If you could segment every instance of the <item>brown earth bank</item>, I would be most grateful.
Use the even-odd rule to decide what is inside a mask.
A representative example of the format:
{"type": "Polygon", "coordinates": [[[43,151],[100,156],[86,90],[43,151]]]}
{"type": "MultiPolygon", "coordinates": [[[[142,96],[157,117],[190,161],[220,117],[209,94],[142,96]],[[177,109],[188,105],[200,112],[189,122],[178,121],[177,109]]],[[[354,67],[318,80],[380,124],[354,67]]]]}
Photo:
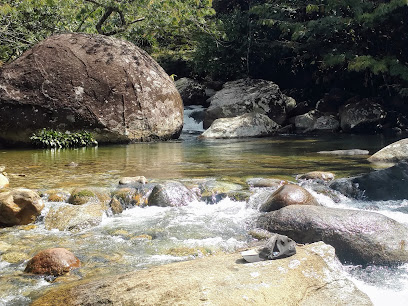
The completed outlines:
{"type": "Polygon", "coordinates": [[[122,275],[87,279],[80,281],[61,285],[51,289],[32,303],[33,306],[60,305],[245,305],[372,305],[371,301],[365,294],[358,290],[352,282],[346,278],[341,266],[334,253],[334,248],[321,242],[297,247],[297,254],[283,259],[250,263],[245,263],[239,253],[211,256],[191,261],[170,264],[132,272],[122,275]]]}

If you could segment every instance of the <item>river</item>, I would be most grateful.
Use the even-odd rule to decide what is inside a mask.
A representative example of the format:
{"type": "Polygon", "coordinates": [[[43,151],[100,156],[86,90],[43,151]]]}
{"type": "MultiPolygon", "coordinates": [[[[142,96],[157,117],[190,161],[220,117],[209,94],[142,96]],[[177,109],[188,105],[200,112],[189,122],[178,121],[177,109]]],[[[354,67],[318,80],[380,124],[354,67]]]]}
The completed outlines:
{"type": "MultiPolygon", "coordinates": [[[[151,180],[174,179],[188,181],[201,178],[213,178],[245,185],[246,178],[256,177],[275,178],[293,180],[299,174],[317,170],[332,171],[338,178],[373,171],[373,166],[366,161],[367,156],[338,156],[317,154],[323,150],[352,149],[365,149],[372,153],[398,139],[388,139],[378,135],[368,136],[347,135],[305,136],[284,135],[268,138],[228,140],[198,140],[197,136],[203,128],[186,116],[185,127],[179,141],[108,146],[82,149],[56,150],[0,150],[0,166],[4,165],[9,176],[11,187],[26,187],[43,191],[54,188],[69,190],[74,187],[91,186],[113,190],[121,177],[142,175],[151,180]]],[[[104,216],[102,223],[97,226],[75,232],[52,230],[46,230],[41,218],[35,225],[0,229],[0,305],[27,305],[45,289],[56,284],[39,277],[28,276],[23,273],[27,260],[40,250],[51,247],[64,247],[72,251],[82,261],[82,268],[59,280],[65,282],[92,276],[124,272],[156,265],[224,252],[230,252],[246,246],[252,238],[247,234],[259,212],[245,202],[234,201],[227,198],[213,205],[195,201],[182,208],[139,207],[131,208],[116,216],[104,216]]],[[[368,294],[375,305],[404,305],[408,299],[408,265],[396,267],[369,266],[363,267],[344,264],[344,268],[359,288],[368,294]]],[[[375,210],[408,225],[408,200],[372,202],[355,201],[340,195],[341,202],[335,203],[329,198],[311,191],[323,205],[334,207],[375,210]]],[[[46,201],[46,207],[41,214],[45,216],[50,208],[66,204],[46,201]]],[[[187,110],[186,115],[193,111],[187,110]]]]}

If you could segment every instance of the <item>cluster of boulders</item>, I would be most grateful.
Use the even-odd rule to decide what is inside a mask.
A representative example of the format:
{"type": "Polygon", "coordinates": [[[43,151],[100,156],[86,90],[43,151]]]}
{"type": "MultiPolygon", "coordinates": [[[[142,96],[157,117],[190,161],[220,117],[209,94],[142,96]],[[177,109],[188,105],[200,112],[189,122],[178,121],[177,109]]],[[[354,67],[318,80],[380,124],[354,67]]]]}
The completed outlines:
{"type": "Polygon", "coordinates": [[[386,131],[396,134],[408,131],[408,119],[402,114],[395,114],[391,111],[387,112],[380,99],[371,99],[354,97],[339,89],[333,89],[316,103],[297,102],[292,98],[284,94],[274,82],[265,80],[253,79],[241,79],[225,83],[222,89],[216,92],[210,91],[196,81],[185,78],[176,81],[176,86],[182,97],[185,105],[202,105],[206,108],[203,120],[204,129],[208,129],[202,136],[206,138],[222,138],[257,137],[279,133],[307,133],[311,132],[316,133],[338,132],[353,133],[377,133],[386,131]],[[257,122],[251,130],[247,121],[241,120],[244,114],[253,114],[264,115],[275,123],[257,122]],[[239,131],[247,129],[246,133],[239,131]],[[241,125],[240,129],[236,125],[241,125]]]}

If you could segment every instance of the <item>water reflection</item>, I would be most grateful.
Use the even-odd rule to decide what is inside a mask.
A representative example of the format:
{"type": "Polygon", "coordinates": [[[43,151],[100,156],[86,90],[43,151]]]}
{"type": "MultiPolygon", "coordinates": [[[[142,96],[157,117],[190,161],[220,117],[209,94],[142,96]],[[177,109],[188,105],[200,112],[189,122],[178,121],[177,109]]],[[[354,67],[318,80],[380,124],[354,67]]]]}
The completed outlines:
{"type": "Polygon", "coordinates": [[[321,137],[306,137],[282,136],[271,138],[227,140],[212,140],[200,141],[192,136],[184,135],[184,141],[130,144],[90,148],[42,150],[3,150],[0,155],[0,165],[6,166],[12,187],[22,186],[30,188],[47,188],[88,185],[101,186],[112,186],[122,176],[134,176],[141,175],[151,178],[165,179],[189,177],[249,177],[253,176],[276,177],[290,179],[300,173],[317,170],[331,171],[340,176],[353,175],[369,171],[372,167],[366,160],[367,156],[337,156],[316,154],[322,150],[351,149],[355,148],[369,150],[371,154],[396,139],[385,139],[380,136],[366,136],[338,135],[334,138],[329,136],[321,137]]]}

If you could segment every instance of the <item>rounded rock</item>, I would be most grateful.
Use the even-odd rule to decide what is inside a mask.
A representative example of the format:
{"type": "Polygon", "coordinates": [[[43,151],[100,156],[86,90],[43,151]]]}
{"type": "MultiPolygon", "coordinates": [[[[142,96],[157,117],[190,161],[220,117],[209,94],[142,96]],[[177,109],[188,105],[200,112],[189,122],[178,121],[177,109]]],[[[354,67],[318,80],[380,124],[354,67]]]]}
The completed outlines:
{"type": "Polygon", "coordinates": [[[278,189],[267,198],[260,208],[260,211],[264,212],[268,212],[278,210],[284,207],[292,205],[311,205],[318,206],[320,205],[317,201],[307,190],[302,187],[292,184],[285,184],[278,189]]]}
{"type": "Polygon", "coordinates": [[[68,273],[71,269],[78,268],[81,266],[80,260],[71,252],[63,248],[51,248],[39,252],[28,262],[24,272],[28,273],[58,276],[68,273]]]}

